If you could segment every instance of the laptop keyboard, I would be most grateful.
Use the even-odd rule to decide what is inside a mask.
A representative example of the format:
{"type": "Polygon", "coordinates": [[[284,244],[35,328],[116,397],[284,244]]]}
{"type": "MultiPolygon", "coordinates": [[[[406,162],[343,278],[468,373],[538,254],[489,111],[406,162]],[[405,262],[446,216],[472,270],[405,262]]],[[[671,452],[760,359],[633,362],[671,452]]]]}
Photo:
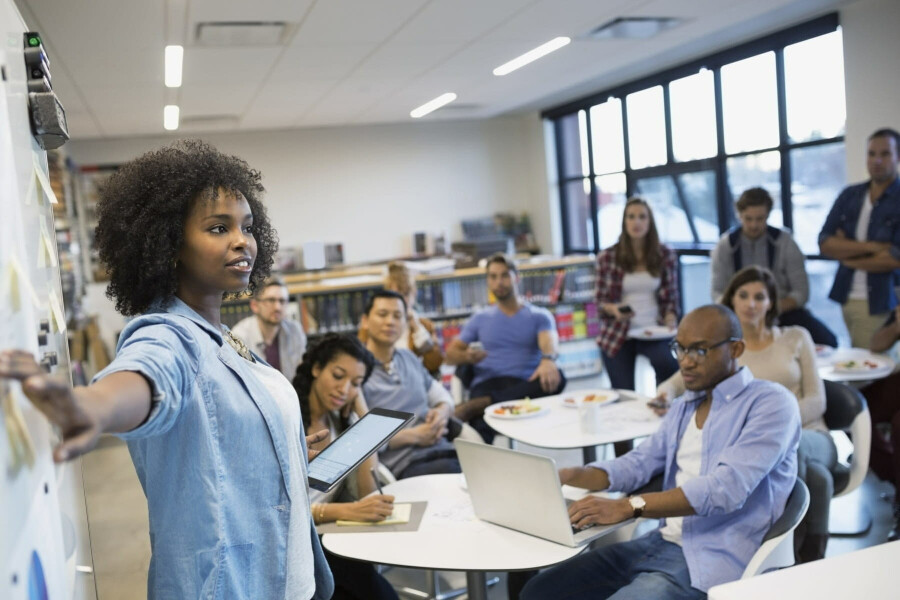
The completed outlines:
{"type": "Polygon", "coordinates": [[[594,527],[596,527],[596,524],[591,524],[583,528],[579,528],[573,525],[572,528],[572,533],[577,535],[579,533],[585,531],[594,527]]]}

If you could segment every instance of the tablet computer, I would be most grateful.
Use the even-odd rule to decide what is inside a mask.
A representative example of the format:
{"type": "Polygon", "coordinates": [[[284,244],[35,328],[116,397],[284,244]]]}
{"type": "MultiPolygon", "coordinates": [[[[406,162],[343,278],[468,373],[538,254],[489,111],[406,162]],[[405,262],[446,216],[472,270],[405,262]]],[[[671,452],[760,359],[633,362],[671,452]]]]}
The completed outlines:
{"type": "Polygon", "coordinates": [[[309,462],[308,473],[308,480],[311,488],[325,492],[329,491],[339,483],[350,473],[408,423],[413,419],[414,413],[394,411],[375,407],[341,434],[309,462]]]}

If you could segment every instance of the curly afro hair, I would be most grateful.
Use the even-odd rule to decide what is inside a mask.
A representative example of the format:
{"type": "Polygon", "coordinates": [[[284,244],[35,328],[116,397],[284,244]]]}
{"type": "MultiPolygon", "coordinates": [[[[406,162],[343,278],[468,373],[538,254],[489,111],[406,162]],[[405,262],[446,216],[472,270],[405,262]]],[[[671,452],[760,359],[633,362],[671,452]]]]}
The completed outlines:
{"type": "Polygon", "coordinates": [[[264,192],[260,173],[239,158],[221,153],[201,140],[181,140],[163,148],[149,152],[121,166],[100,188],[100,198],[97,205],[98,221],[95,234],[95,244],[111,278],[106,295],[116,303],[116,310],[127,317],[147,311],[155,302],[170,303],[175,294],[177,283],[175,261],[183,245],[185,222],[194,202],[201,198],[213,198],[219,188],[235,193],[239,192],[246,198],[254,218],[253,234],[257,244],[257,257],[250,276],[249,289],[253,293],[268,276],[278,245],[277,236],[270,223],[260,197],[264,192]]]}

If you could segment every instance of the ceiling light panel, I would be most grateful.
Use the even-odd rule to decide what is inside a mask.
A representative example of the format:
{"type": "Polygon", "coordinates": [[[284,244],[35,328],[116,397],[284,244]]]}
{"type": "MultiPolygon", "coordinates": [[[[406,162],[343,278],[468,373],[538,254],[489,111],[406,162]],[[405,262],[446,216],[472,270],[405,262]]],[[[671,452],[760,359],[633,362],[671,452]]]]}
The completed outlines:
{"type": "Polygon", "coordinates": [[[454,93],[450,93],[448,92],[416,108],[409,113],[412,118],[420,118],[435,111],[444,106],[457,99],[457,95],[454,93]]]}
{"type": "Polygon", "coordinates": [[[499,76],[504,76],[537,60],[567,45],[571,42],[571,38],[562,36],[553,39],[501,65],[493,70],[494,75],[499,76]]]}

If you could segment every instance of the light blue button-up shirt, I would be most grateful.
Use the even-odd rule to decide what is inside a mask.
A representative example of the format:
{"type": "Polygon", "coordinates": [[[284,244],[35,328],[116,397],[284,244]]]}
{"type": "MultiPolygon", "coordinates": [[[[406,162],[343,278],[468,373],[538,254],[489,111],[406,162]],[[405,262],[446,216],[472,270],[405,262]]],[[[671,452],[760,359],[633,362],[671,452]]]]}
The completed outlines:
{"type": "MultiPolygon", "coordinates": [[[[165,311],[148,313],[129,322],[120,337],[115,360],[94,378],[95,382],[113,372],[130,371],[142,374],[152,384],[152,410],[142,426],[119,436],[126,440],[148,503],[152,554],[148,578],[149,599],[280,599],[285,597],[288,537],[291,510],[309,512],[306,497],[292,497],[291,489],[307,490],[306,482],[292,488],[289,449],[281,413],[275,399],[253,374],[249,363],[224,344],[221,332],[176,298],[165,311]]],[[[329,599],[333,592],[333,580],[310,517],[316,600],[329,599]]],[[[300,440],[303,461],[307,461],[305,440],[300,440]]]]}
{"type": "MultiPolygon", "coordinates": [[[[705,592],[712,586],[739,579],[769,528],[781,515],[797,476],[797,449],[801,428],[797,399],[781,384],[755,379],[749,369],[744,367],[715,387],[710,412],[702,430],[701,476],[688,480],[681,488],[697,515],[683,518],[682,547],[693,587],[705,592]]],[[[630,492],[642,486],[660,472],[664,472],[663,490],[675,488],[676,454],[683,432],[707,392],[688,392],[674,401],[658,431],[626,455],[611,461],[599,461],[589,465],[608,472],[611,491],[630,492]]]]}

